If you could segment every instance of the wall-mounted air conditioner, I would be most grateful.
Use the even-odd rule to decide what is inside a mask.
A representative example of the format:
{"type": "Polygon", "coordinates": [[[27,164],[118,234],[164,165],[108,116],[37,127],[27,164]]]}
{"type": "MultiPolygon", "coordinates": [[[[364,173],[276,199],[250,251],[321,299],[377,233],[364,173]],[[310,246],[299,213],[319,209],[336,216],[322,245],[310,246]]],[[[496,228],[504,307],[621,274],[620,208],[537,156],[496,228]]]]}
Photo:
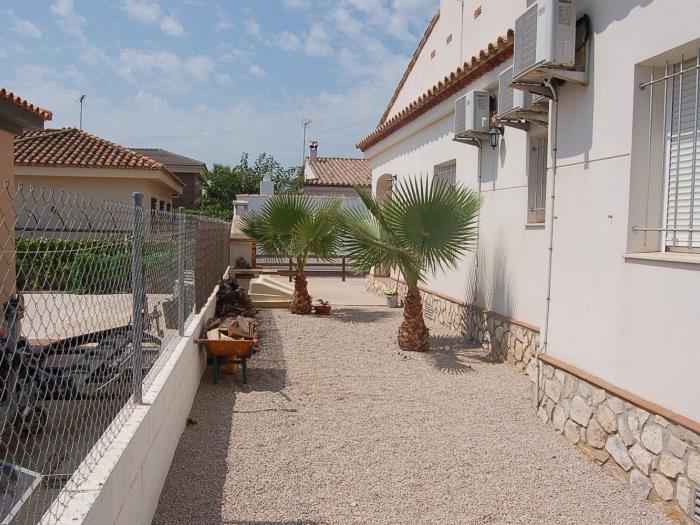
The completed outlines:
{"type": "Polygon", "coordinates": [[[576,13],[574,0],[539,0],[516,20],[515,29],[514,69],[513,74],[515,82],[535,68],[540,67],[573,68],[575,64],[576,44],[576,13]]]}
{"type": "Polygon", "coordinates": [[[481,134],[488,133],[490,128],[490,95],[488,91],[484,91],[474,90],[457,99],[455,103],[455,137],[473,134],[481,134]]]}
{"type": "Polygon", "coordinates": [[[499,74],[498,107],[497,114],[497,118],[505,117],[514,111],[526,109],[532,104],[532,95],[531,93],[510,87],[513,77],[513,65],[499,74]]]}

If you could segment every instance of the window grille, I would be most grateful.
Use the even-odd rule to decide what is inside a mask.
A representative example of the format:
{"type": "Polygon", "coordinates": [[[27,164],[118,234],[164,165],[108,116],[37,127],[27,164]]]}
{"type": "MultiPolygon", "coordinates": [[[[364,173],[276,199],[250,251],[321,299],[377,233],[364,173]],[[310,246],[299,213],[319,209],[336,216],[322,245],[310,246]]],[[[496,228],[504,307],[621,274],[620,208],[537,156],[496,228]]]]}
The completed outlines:
{"type": "Polygon", "coordinates": [[[451,162],[435,166],[434,171],[434,181],[442,181],[452,187],[456,186],[456,161],[451,161],[451,162]]]}
{"type": "MultiPolygon", "coordinates": [[[[663,68],[651,67],[651,81],[641,84],[640,89],[650,89],[650,115],[654,114],[654,89],[660,89],[663,93],[663,121],[657,124],[650,123],[650,130],[656,125],[659,129],[663,129],[664,195],[664,208],[663,221],[658,229],[650,227],[646,223],[644,228],[635,228],[636,231],[660,231],[663,235],[665,251],[700,252],[700,178],[697,173],[700,162],[700,149],[698,143],[700,120],[700,49],[697,56],[691,59],[681,56],[679,61],[674,64],[667,63],[663,68]]],[[[653,133],[650,131],[648,150],[651,151],[654,146],[652,139],[653,133]]],[[[649,160],[650,177],[652,168],[649,160]]],[[[647,205],[647,219],[650,212],[647,205]]]]}
{"type": "Polygon", "coordinates": [[[546,201],[546,182],[547,160],[547,137],[530,137],[530,150],[528,180],[528,203],[527,222],[531,224],[545,223],[546,201]]]}

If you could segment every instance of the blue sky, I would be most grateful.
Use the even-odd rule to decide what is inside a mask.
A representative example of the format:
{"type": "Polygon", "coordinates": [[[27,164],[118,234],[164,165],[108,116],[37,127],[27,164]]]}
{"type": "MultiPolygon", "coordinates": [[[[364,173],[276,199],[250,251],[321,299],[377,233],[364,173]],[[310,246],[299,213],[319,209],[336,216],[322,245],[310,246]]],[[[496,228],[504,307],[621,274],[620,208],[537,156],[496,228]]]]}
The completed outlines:
{"type": "Polygon", "coordinates": [[[375,126],[430,19],[439,6],[439,0],[134,0],[1,0],[0,13],[0,85],[55,112],[50,127],[78,126],[80,94],[87,94],[83,129],[126,146],[161,147],[208,162],[233,163],[244,150],[253,155],[266,151],[286,165],[300,164],[302,153],[302,117],[313,119],[309,138],[320,140],[319,155],[360,155],[353,145],[375,126]]]}

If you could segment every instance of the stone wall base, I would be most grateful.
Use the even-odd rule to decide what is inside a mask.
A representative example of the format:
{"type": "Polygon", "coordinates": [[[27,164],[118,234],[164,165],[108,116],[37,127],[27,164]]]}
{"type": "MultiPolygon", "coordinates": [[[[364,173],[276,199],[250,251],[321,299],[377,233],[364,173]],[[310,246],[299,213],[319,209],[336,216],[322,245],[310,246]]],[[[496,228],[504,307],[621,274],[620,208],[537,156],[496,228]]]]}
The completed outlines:
{"type": "MultiPolygon", "coordinates": [[[[678,523],[697,524],[691,517],[695,486],[700,486],[700,435],[631,403],[566,371],[540,361],[540,391],[537,406],[537,415],[580,449],[585,456],[599,465],[608,473],[657,506],[678,523]]],[[[525,372],[535,384],[538,371],[534,358],[539,342],[539,332],[535,329],[474,306],[462,304],[422,290],[421,295],[427,317],[472,341],[481,344],[495,361],[507,362],[525,372]]],[[[395,281],[369,276],[366,282],[367,291],[380,295],[396,286],[395,281]]],[[[407,290],[405,284],[398,283],[399,295],[404,298],[407,290]]]]}
{"type": "MultiPolygon", "coordinates": [[[[532,359],[539,344],[539,331],[499,315],[471,305],[465,305],[425,291],[421,291],[425,316],[439,324],[447,327],[455,333],[460,334],[470,341],[481,344],[488,352],[494,362],[507,362],[521,370],[532,374],[532,359]]],[[[369,276],[366,281],[366,289],[376,295],[384,295],[385,290],[396,288],[396,282],[388,279],[369,276]]],[[[398,289],[401,302],[407,293],[407,286],[399,281],[398,289]]]]}

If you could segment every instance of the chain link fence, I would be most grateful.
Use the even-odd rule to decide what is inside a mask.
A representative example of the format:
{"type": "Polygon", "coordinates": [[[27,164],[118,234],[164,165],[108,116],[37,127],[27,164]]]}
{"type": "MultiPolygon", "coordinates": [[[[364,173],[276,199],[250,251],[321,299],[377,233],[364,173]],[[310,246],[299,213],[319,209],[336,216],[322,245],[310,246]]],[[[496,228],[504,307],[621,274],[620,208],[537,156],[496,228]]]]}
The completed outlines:
{"type": "MultiPolygon", "coordinates": [[[[66,486],[80,483],[103,454],[131,411],[180,340],[189,321],[205,303],[228,266],[230,222],[143,208],[141,195],[135,194],[133,204],[93,200],[89,197],[30,186],[19,186],[15,191],[6,183],[0,190],[0,309],[0,523],[32,524],[38,522],[49,508],[61,508],[61,498],[71,498],[66,486]]],[[[51,522],[61,516],[49,516],[51,522]]]]}

